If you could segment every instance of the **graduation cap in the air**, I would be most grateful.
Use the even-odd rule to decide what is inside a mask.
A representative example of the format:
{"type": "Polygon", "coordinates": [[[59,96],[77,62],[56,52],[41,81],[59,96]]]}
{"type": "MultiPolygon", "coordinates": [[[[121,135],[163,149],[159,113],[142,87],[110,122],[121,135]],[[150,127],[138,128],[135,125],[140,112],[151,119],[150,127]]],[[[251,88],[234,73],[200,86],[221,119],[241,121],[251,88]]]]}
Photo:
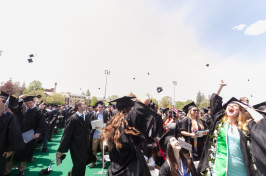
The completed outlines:
{"type": "Polygon", "coordinates": [[[0,50],[0,56],[1,56],[3,51],[0,50]]]}
{"type": "Polygon", "coordinates": [[[34,57],[34,55],[32,54],[30,54],[29,57],[34,57]]]}
{"type": "Polygon", "coordinates": [[[135,76],[133,79],[135,80],[135,76]]]}
{"type": "Polygon", "coordinates": [[[162,113],[163,111],[163,114],[167,112],[168,110],[169,112],[169,108],[164,108],[166,109],[163,109],[162,113]]]}
{"type": "Polygon", "coordinates": [[[34,101],[34,99],[35,97],[40,98],[41,98],[41,95],[36,95],[38,96],[28,96],[25,98],[23,98],[24,103],[25,102],[34,101]]]}
{"type": "Polygon", "coordinates": [[[195,107],[197,107],[195,103],[193,102],[192,102],[188,104],[183,107],[183,111],[187,114],[188,114],[189,110],[195,107]]]}
{"type": "Polygon", "coordinates": [[[243,104],[243,103],[234,97],[231,98],[231,99],[224,104],[222,108],[225,110],[228,105],[234,102],[238,102],[243,104]]]}
{"type": "Polygon", "coordinates": [[[115,102],[116,102],[116,107],[118,110],[122,110],[121,109],[134,106],[135,103],[132,99],[137,97],[131,96],[125,96],[111,101],[110,102],[110,103],[115,102]]]}
{"type": "Polygon", "coordinates": [[[30,57],[28,60],[29,63],[32,63],[33,61],[30,57]]]}
{"type": "Polygon", "coordinates": [[[253,106],[253,108],[258,110],[263,111],[266,109],[266,101],[261,103],[260,103],[253,106]]]}
{"type": "Polygon", "coordinates": [[[163,91],[163,88],[162,87],[158,87],[157,90],[158,94],[159,93],[163,91]]]}
{"type": "Polygon", "coordinates": [[[207,67],[209,67],[209,64],[206,64],[207,67]]]}

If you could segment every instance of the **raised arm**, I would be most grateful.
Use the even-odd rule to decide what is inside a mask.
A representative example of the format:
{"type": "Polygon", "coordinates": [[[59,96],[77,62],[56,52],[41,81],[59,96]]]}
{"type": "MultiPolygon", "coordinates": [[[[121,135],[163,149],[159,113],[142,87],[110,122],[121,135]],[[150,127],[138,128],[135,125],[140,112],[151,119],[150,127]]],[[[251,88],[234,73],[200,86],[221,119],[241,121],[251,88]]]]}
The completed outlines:
{"type": "Polygon", "coordinates": [[[227,85],[227,84],[224,83],[222,79],[221,82],[221,83],[219,88],[217,92],[217,95],[219,95],[223,87],[227,85]]]}

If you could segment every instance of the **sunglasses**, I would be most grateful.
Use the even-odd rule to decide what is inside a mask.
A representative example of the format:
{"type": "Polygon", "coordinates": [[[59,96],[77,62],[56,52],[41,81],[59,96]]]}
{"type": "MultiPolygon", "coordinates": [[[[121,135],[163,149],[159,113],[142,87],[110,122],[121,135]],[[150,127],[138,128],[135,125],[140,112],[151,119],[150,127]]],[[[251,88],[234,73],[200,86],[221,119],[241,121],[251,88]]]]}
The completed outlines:
{"type": "Polygon", "coordinates": [[[193,110],[194,112],[198,112],[200,110],[193,110]]]}
{"type": "Polygon", "coordinates": [[[104,108],[102,107],[97,107],[100,108],[104,108]]]}

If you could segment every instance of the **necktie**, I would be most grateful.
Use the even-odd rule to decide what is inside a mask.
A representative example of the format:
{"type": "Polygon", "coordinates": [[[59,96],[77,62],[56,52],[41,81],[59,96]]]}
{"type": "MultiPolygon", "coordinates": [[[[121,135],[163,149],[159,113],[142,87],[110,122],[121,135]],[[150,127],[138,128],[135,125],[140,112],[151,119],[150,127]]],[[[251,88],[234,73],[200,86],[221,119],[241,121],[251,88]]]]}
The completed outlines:
{"type": "Polygon", "coordinates": [[[85,120],[84,114],[83,113],[81,117],[83,118],[84,122],[85,120]]]}
{"type": "Polygon", "coordinates": [[[26,111],[29,112],[31,109],[30,108],[26,111]]]}

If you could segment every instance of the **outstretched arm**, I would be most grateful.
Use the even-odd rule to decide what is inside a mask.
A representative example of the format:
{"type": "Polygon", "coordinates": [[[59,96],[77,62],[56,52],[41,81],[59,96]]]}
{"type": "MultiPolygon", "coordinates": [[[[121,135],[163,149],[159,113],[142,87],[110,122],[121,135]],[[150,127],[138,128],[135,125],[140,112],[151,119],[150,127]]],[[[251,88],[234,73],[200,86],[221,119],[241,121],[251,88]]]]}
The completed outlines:
{"type": "Polygon", "coordinates": [[[222,79],[221,82],[221,83],[219,88],[217,92],[217,95],[219,95],[223,87],[227,85],[227,84],[224,83],[222,79]]]}

